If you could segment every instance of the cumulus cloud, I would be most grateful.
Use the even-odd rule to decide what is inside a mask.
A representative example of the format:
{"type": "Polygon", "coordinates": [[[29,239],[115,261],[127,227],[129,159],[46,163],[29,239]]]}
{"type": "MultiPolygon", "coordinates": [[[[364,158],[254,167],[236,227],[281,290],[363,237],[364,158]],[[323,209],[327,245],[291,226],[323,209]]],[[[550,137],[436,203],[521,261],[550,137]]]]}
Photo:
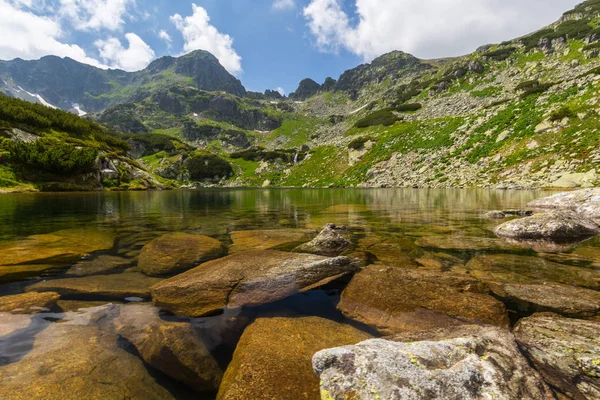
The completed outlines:
{"type": "Polygon", "coordinates": [[[108,64],[112,67],[122,69],[126,71],[136,71],[144,68],[154,59],[155,54],[151,47],[146,44],[139,36],[133,33],[128,33],[124,36],[128,42],[128,48],[124,47],[119,39],[112,37],[106,40],[97,40],[94,45],[98,48],[100,55],[104,62],[108,64]]]}
{"type": "Polygon", "coordinates": [[[171,16],[171,20],[182,34],[184,41],[184,51],[189,52],[195,50],[204,50],[212,53],[229,72],[235,75],[239,75],[242,71],[241,58],[233,48],[233,40],[229,35],[221,33],[214,26],[210,24],[210,18],[204,8],[192,3],[193,12],[191,16],[183,17],[178,14],[171,16]]]}
{"type": "Polygon", "coordinates": [[[172,37],[165,31],[167,30],[160,30],[158,34],[158,36],[159,38],[167,43],[168,47],[171,47],[172,41],[172,37]]]}
{"type": "Polygon", "coordinates": [[[400,50],[412,53],[423,58],[430,58],[461,55],[472,51],[479,45],[496,42],[520,36],[540,28],[544,25],[552,22],[570,7],[580,2],[580,0],[507,0],[503,1],[491,0],[355,0],[356,19],[345,10],[341,0],[312,0],[302,11],[311,33],[314,37],[316,46],[323,52],[335,52],[343,48],[368,60],[392,50],[400,50]]]}
{"type": "Polygon", "coordinates": [[[64,18],[69,20],[75,29],[84,31],[91,30],[99,30],[104,29],[110,31],[120,30],[125,23],[124,19],[128,6],[135,6],[135,0],[60,0],[60,5],[59,14],[64,18]]]}
{"type": "Polygon", "coordinates": [[[273,9],[278,10],[290,10],[295,9],[296,5],[294,0],[275,0],[272,5],[273,9]]]}
{"type": "Polygon", "coordinates": [[[4,0],[0,0],[0,58],[9,60],[14,58],[35,59],[48,55],[54,55],[62,57],[69,57],[75,60],[103,68],[107,68],[102,63],[88,56],[82,48],[76,45],[63,43],[61,39],[64,35],[59,23],[50,18],[36,15],[4,0]]]}

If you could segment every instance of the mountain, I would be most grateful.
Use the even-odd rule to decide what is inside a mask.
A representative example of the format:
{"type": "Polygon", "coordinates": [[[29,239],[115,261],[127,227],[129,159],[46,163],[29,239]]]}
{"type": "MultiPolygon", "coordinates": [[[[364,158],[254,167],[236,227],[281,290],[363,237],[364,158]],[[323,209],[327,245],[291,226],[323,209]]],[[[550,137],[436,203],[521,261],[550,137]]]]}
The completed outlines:
{"type": "Polygon", "coordinates": [[[224,91],[242,97],[246,92],[241,82],[226,71],[212,54],[198,50],[178,58],[170,57],[163,57],[154,61],[144,70],[136,72],[127,72],[119,70],[104,70],[66,58],[51,56],[44,57],[39,60],[29,61],[18,59],[11,61],[0,61],[0,91],[10,95],[32,101],[32,100],[66,110],[80,110],[88,113],[102,111],[113,105],[134,101],[143,98],[161,88],[166,88],[176,84],[184,84],[201,90],[214,91],[224,91]]]}

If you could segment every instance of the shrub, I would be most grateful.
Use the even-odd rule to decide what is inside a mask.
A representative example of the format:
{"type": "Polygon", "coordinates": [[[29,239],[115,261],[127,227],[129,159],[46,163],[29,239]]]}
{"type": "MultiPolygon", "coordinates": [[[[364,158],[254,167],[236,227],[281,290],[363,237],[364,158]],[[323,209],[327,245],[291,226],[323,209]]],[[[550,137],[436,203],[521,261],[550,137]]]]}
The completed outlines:
{"type": "Polygon", "coordinates": [[[540,85],[540,82],[537,80],[532,80],[528,81],[525,81],[518,84],[515,88],[515,90],[528,90],[535,87],[540,85]]]}
{"type": "Polygon", "coordinates": [[[405,104],[401,104],[394,109],[399,112],[412,112],[420,110],[422,107],[422,105],[418,103],[409,103],[405,104]]]}
{"type": "Polygon", "coordinates": [[[546,92],[549,88],[553,86],[553,84],[549,83],[543,83],[545,84],[540,84],[536,86],[530,88],[526,90],[521,94],[521,98],[523,98],[527,97],[531,95],[538,94],[546,92]]]}
{"type": "Polygon", "coordinates": [[[365,143],[369,141],[373,141],[372,137],[364,136],[363,137],[359,137],[354,139],[348,144],[348,148],[356,150],[361,149],[363,148],[365,143]]]}
{"type": "Polygon", "coordinates": [[[587,45],[582,48],[582,51],[588,51],[598,49],[600,48],[600,41],[598,42],[591,43],[587,45]]]}
{"type": "Polygon", "coordinates": [[[574,114],[570,108],[565,106],[551,113],[549,117],[549,120],[553,122],[555,121],[559,121],[565,118],[568,118],[574,116],[574,114]]]}
{"type": "Polygon", "coordinates": [[[484,57],[498,61],[502,61],[505,60],[516,51],[516,47],[506,47],[508,48],[503,48],[491,51],[489,51],[483,54],[484,57]]]}
{"type": "Polygon", "coordinates": [[[215,155],[208,153],[202,152],[194,155],[186,160],[185,166],[186,166],[190,174],[191,179],[198,181],[207,179],[212,180],[233,175],[233,169],[229,163],[215,155]]]}
{"type": "Polygon", "coordinates": [[[50,138],[42,138],[34,142],[28,143],[20,141],[12,142],[8,145],[12,161],[20,163],[28,167],[58,174],[71,175],[76,173],[89,171],[94,168],[97,155],[97,150],[90,148],[82,147],[78,147],[50,138]]]}
{"type": "Polygon", "coordinates": [[[375,112],[356,122],[355,127],[360,128],[364,128],[372,126],[382,125],[386,126],[390,126],[397,122],[401,120],[401,119],[390,111],[391,110],[386,109],[375,112]]]}

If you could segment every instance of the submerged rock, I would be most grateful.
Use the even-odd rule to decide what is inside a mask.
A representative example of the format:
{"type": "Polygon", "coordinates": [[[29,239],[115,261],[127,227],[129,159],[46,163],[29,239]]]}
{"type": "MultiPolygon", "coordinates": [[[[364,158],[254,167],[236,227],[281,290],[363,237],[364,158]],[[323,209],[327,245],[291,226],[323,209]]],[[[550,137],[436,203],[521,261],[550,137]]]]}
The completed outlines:
{"type": "Polygon", "coordinates": [[[321,286],[349,273],[355,272],[357,268],[347,257],[328,258],[314,255],[265,250],[238,253],[216,260],[210,261],[184,273],[163,281],[152,287],[152,298],[155,305],[179,315],[198,317],[213,313],[226,307],[233,308],[245,306],[257,306],[285,298],[294,294],[321,286]]]}
{"type": "Polygon", "coordinates": [[[99,297],[120,300],[130,297],[150,298],[150,287],[161,281],[161,279],[148,277],[139,273],[123,273],[125,274],[106,275],[102,275],[79,278],[69,278],[52,280],[41,282],[29,286],[24,290],[27,292],[58,292],[61,296],[84,297],[99,297]]]}
{"type": "Polygon", "coordinates": [[[274,317],[270,318],[259,318],[245,330],[234,354],[233,359],[225,374],[217,399],[222,400],[265,399],[319,399],[319,380],[315,375],[311,366],[311,359],[316,352],[329,347],[353,344],[371,338],[371,336],[353,327],[318,317],[274,317]]]}
{"type": "Polygon", "coordinates": [[[462,251],[503,251],[520,250],[519,247],[496,238],[474,237],[455,235],[441,235],[437,236],[428,236],[420,238],[416,241],[416,245],[421,247],[447,250],[462,251]]]}
{"type": "Polygon", "coordinates": [[[546,285],[542,284],[498,284],[496,285],[490,285],[495,295],[511,308],[522,314],[532,314],[536,312],[544,312],[548,311],[557,313],[568,317],[579,318],[592,318],[600,315],[600,291],[585,289],[567,285],[550,284],[546,285]]]}
{"type": "Polygon", "coordinates": [[[486,283],[527,284],[559,283],[592,289],[600,289],[600,270],[579,267],[556,263],[539,257],[523,256],[508,254],[497,254],[495,255],[483,255],[474,257],[467,263],[466,268],[472,276],[486,283]]]}
{"type": "Polygon", "coordinates": [[[102,255],[90,261],[83,261],[76,264],[67,271],[67,276],[89,276],[110,273],[124,268],[132,263],[132,260],[116,256],[102,255]]]}
{"type": "Polygon", "coordinates": [[[572,215],[559,211],[551,211],[549,212],[507,222],[495,228],[494,231],[497,235],[505,238],[535,240],[540,239],[563,240],[576,240],[591,237],[600,233],[600,227],[595,223],[590,220],[582,218],[576,214],[572,215]]]}
{"type": "Polygon", "coordinates": [[[344,227],[339,227],[334,224],[327,224],[314,239],[307,243],[301,245],[295,248],[294,251],[304,253],[308,253],[326,256],[338,256],[350,248],[351,243],[347,238],[349,234],[348,230],[344,227]]]}
{"type": "Polygon", "coordinates": [[[115,320],[116,332],[133,344],[145,362],[169,376],[199,391],[217,391],[222,377],[223,371],[211,353],[211,343],[205,343],[201,337],[197,336],[189,321],[168,321],[161,319],[158,309],[150,305],[128,305],[120,307],[120,314],[115,320]]]}
{"type": "MultiPolygon", "coordinates": [[[[58,323],[51,323],[40,317],[33,317],[27,331],[16,332],[7,340],[9,345],[14,342],[13,349],[20,349],[19,353],[6,355],[10,359],[0,367],[0,391],[3,399],[10,400],[33,398],[51,400],[76,399],[175,399],[174,395],[158,384],[150,375],[141,360],[118,346],[118,337],[111,322],[118,314],[118,306],[106,306],[88,310],[84,313],[55,314],[64,318],[58,323]],[[15,345],[29,339],[33,344],[24,348],[15,345]]],[[[4,324],[4,319],[0,318],[0,324],[4,324]]]]}
{"type": "Polygon", "coordinates": [[[229,249],[229,253],[232,254],[240,251],[257,250],[265,250],[287,245],[299,244],[312,239],[318,231],[307,229],[277,229],[275,230],[264,230],[236,231],[229,233],[233,243],[229,249]]]}
{"type": "Polygon", "coordinates": [[[503,219],[508,217],[519,216],[529,216],[533,215],[533,212],[529,210],[504,210],[500,211],[496,210],[494,211],[490,211],[484,214],[484,217],[490,219],[503,219]]]}
{"type": "Polygon", "coordinates": [[[525,358],[521,355],[512,335],[506,330],[491,327],[465,326],[430,332],[426,331],[392,338],[367,340],[358,344],[319,351],[313,358],[313,367],[321,381],[321,396],[325,399],[406,399],[441,400],[518,399],[538,400],[555,398],[537,372],[532,369],[525,358]]]}
{"type": "Polygon", "coordinates": [[[44,293],[27,293],[0,297],[0,312],[7,312],[15,314],[28,314],[48,311],[50,309],[55,305],[60,297],[59,293],[49,292],[44,293]]]}
{"type": "Polygon", "coordinates": [[[600,399],[600,344],[598,340],[600,329],[600,322],[564,318],[549,314],[536,314],[531,317],[520,320],[514,331],[517,341],[546,381],[568,397],[575,399],[600,399]]]}
{"type": "Polygon", "coordinates": [[[346,317],[372,326],[384,334],[388,334],[410,330],[419,330],[465,324],[474,321],[508,327],[508,318],[503,304],[489,295],[489,288],[470,276],[426,270],[410,270],[399,267],[395,268],[377,265],[371,265],[355,275],[342,294],[338,307],[346,317]]]}
{"type": "Polygon", "coordinates": [[[138,266],[146,275],[153,276],[158,276],[178,273],[196,266],[200,263],[214,259],[223,256],[227,251],[220,241],[204,235],[195,235],[183,233],[169,233],[155,239],[144,246],[138,258],[138,266]]]}

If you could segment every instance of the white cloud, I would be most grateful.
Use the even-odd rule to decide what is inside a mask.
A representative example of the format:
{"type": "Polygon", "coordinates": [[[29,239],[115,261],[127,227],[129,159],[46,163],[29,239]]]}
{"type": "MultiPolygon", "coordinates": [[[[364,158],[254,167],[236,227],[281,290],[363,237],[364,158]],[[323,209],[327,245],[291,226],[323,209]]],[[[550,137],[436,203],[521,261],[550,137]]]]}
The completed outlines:
{"type": "Polygon", "coordinates": [[[136,71],[145,68],[155,57],[154,51],[137,35],[133,33],[127,33],[125,36],[128,42],[128,46],[126,49],[119,40],[113,37],[106,40],[99,40],[94,43],[98,49],[103,60],[112,67],[122,69],[126,71],[136,71]]]}
{"type": "Polygon", "coordinates": [[[210,18],[205,9],[192,3],[193,14],[184,18],[178,14],[171,16],[171,20],[181,33],[184,39],[184,51],[189,52],[195,50],[204,50],[212,53],[229,72],[235,75],[239,75],[242,71],[241,58],[233,48],[233,40],[229,35],[221,33],[214,26],[210,24],[210,18]]]}
{"type": "Polygon", "coordinates": [[[0,0],[0,58],[9,60],[14,58],[35,59],[48,55],[54,55],[62,57],[69,57],[77,61],[105,68],[99,61],[87,56],[85,51],[77,45],[67,44],[60,41],[63,34],[60,24],[48,17],[39,16],[11,5],[6,0],[0,0]]]}
{"type": "Polygon", "coordinates": [[[84,31],[105,29],[111,31],[120,30],[125,23],[124,18],[128,7],[135,5],[135,0],[60,0],[60,7],[59,12],[61,16],[69,20],[75,29],[84,31]]]}
{"type": "Polygon", "coordinates": [[[280,10],[290,10],[295,9],[296,5],[294,0],[275,0],[272,5],[273,9],[280,10]]]}
{"type": "Polygon", "coordinates": [[[170,35],[165,31],[167,30],[160,30],[158,34],[158,37],[167,43],[168,47],[170,48],[172,43],[172,39],[170,35]]]}
{"type": "Polygon", "coordinates": [[[278,92],[283,96],[287,95],[286,94],[285,90],[281,87],[277,87],[279,88],[274,89],[278,92]]]}
{"type": "Polygon", "coordinates": [[[344,9],[341,0],[311,0],[310,4],[302,11],[318,48],[322,51],[335,52],[343,48],[368,60],[392,50],[401,50],[412,53],[423,58],[429,58],[460,55],[470,52],[480,45],[514,38],[536,30],[554,21],[566,10],[580,2],[580,0],[452,0],[355,0],[356,12],[356,23],[351,22],[351,18],[344,9]]]}

